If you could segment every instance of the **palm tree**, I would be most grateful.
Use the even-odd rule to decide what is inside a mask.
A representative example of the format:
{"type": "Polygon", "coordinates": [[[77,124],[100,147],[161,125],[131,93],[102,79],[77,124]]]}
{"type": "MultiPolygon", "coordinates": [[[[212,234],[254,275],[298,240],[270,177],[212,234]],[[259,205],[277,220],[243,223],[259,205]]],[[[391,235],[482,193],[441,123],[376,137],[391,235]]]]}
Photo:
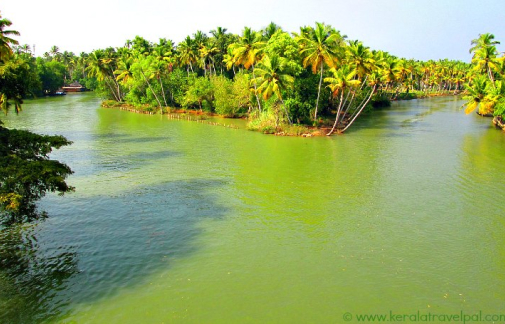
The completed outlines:
{"type": "MultiPolygon", "coordinates": [[[[254,31],[246,26],[238,43],[234,43],[229,46],[232,50],[233,56],[234,56],[235,64],[239,64],[243,65],[245,69],[249,69],[249,67],[252,67],[252,75],[255,80],[255,73],[254,66],[261,56],[262,48],[265,44],[262,40],[262,37],[260,33],[254,31]]],[[[259,98],[257,94],[257,86],[256,82],[253,82],[256,97],[258,105],[258,109],[261,111],[261,104],[259,98]]]]}
{"type": "Polygon", "coordinates": [[[215,30],[211,30],[210,33],[213,36],[211,46],[213,48],[217,48],[217,52],[212,56],[214,67],[214,72],[216,73],[215,64],[219,67],[221,75],[223,73],[224,61],[224,56],[227,52],[228,45],[230,42],[231,37],[229,37],[230,35],[226,33],[228,29],[221,27],[217,27],[215,30]]]}
{"type": "Polygon", "coordinates": [[[192,63],[198,62],[197,61],[197,52],[195,48],[195,45],[192,39],[188,36],[178,45],[177,49],[179,53],[179,60],[182,65],[186,65],[187,66],[187,70],[188,76],[189,78],[189,70],[191,69],[192,73],[193,71],[194,73],[192,63]]]}
{"type": "Polygon", "coordinates": [[[479,34],[479,38],[471,40],[471,45],[475,45],[470,48],[469,52],[471,53],[476,51],[481,48],[486,47],[490,47],[501,43],[497,41],[494,41],[495,36],[494,35],[489,33],[484,33],[486,34],[479,34]]]}
{"type": "Polygon", "coordinates": [[[133,81],[133,75],[132,66],[135,60],[131,57],[125,56],[121,56],[118,60],[118,67],[114,72],[115,75],[117,75],[116,80],[125,86],[129,84],[132,79],[133,81]]]}
{"type": "Polygon", "coordinates": [[[234,75],[236,74],[235,69],[236,61],[233,55],[233,50],[229,47],[226,54],[224,54],[222,63],[223,62],[224,63],[227,69],[228,70],[233,69],[233,73],[234,75]]]}
{"type": "Polygon", "coordinates": [[[104,81],[107,85],[111,91],[116,101],[121,102],[121,94],[119,90],[119,85],[113,75],[112,66],[111,68],[112,59],[108,55],[106,51],[102,50],[96,50],[89,55],[87,61],[88,67],[86,68],[90,76],[95,76],[97,79],[97,81],[104,81]],[[110,84],[112,78],[114,83],[117,85],[117,90],[110,84]]]}
{"type": "Polygon", "coordinates": [[[273,54],[272,56],[265,56],[256,68],[257,77],[251,80],[251,83],[258,84],[257,92],[262,94],[264,100],[268,100],[274,93],[282,104],[286,115],[290,124],[292,123],[283,101],[282,92],[292,86],[294,82],[294,78],[290,75],[286,73],[286,68],[285,59],[273,54]]]}
{"type": "MultiPolygon", "coordinates": [[[[463,97],[467,102],[462,106],[466,106],[465,113],[469,114],[481,105],[487,93],[487,84],[489,81],[485,75],[480,75],[473,79],[471,85],[466,85],[467,95],[463,97]]],[[[479,113],[483,113],[484,111],[482,106],[479,110],[479,113]]]]}
{"type": "Polygon", "coordinates": [[[132,66],[132,70],[136,73],[138,72],[152,93],[155,99],[158,104],[160,113],[162,113],[162,104],[152,86],[149,80],[155,77],[153,66],[154,66],[154,61],[152,56],[142,57],[144,56],[139,56],[135,62],[132,66]]]}
{"type": "Polygon", "coordinates": [[[18,36],[21,34],[17,31],[13,30],[5,30],[6,27],[10,27],[12,24],[12,22],[4,17],[3,19],[0,13],[0,62],[5,62],[13,53],[11,45],[17,45],[20,43],[17,41],[9,36],[15,35],[13,36],[18,36]]]}
{"type": "Polygon", "coordinates": [[[282,30],[281,27],[273,22],[272,22],[262,31],[265,41],[268,41],[278,30],[282,30]]]}
{"type": "Polygon", "coordinates": [[[362,42],[350,42],[348,47],[346,49],[346,59],[347,63],[353,66],[355,70],[357,76],[359,80],[363,80],[365,76],[369,74],[373,68],[375,62],[373,56],[368,47],[363,46],[362,42]]]}
{"type": "Polygon", "coordinates": [[[475,69],[479,71],[483,71],[488,74],[488,76],[492,83],[494,84],[493,70],[499,70],[499,63],[497,60],[497,56],[498,52],[495,46],[488,46],[484,47],[481,47],[476,50],[472,59],[472,63],[475,64],[475,69]]]}
{"type": "Polygon", "coordinates": [[[51,47],[50,52],[49,52],[53,59],[59,60],[59,57],[61,53],[60,54],[59,47],[55,45],[51,47]]]}
{"type": "Polygon", "coordinates": [[[336,115],[335,121],[331,130],[327,135],[331,135],[334,131],[339,121],[341,112],[344,104],[344,94],[346,90],[352,91],[353,88],[357,88],[361,82],[353,77],[356,75],[356,70],[352,68],[348,65],[344,65],[338,69],[332,68],[331,67],[330,71],[333,75],[324,79],[324,81],[328,83],[328,87],[332,92],[333,97],[336,97],[340,94],[339,104],[336,115]]]}
{"type": "Polygon", "coordinates": [[[25,45],[21,45],[20,48],[23,53],[30,53],[31,51],[31,49],[29,45],[27,44],[23,44],[25,45]]]}
{"type": "Polygon", "coordinates": [[[322,82],[323,78],[324,68],[326,64],[329,68],[335,67],[337,61],[341,54],[341,49],[344,45],[344,40],[346,36],[343,36],[337,31],[330,26],[323,23],[316,23],[316,28],[308,27],[301,28],[300,34],[295,34],[295,38],[300,47],[300,54],[302,55],[303,59],[302,63],[305,68],[310,65],[314,74],[315,74],[319,68],[320,78],[314,116],[314,121],[317,120],[318,107],[322,82]]]}

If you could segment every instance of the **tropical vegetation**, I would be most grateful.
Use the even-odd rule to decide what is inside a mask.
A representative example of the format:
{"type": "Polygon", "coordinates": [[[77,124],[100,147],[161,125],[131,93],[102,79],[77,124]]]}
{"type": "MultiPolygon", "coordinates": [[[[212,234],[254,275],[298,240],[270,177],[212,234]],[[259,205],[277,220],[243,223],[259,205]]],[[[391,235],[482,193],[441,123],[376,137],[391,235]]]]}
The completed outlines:
{"type": "MultiPolygon", "coordinates": [[[[31,77],[23,77],[22,82],[30,82],[21,98],[53,93],[64,84],[75,81],[101,94],[105,99],[151,113],[164,113],[174,110],[214,113],[228,117],[247,117],[250,121],[249,128],[271,133],[278,133],[295,125],[304,125],[306,132],[322,128],[325,134],[345,132],[361,114],[376,107],[389,105],[391,100],[416,98],[435,95],[459,93],[469,80],[470,64],[451,60],[428,61],[400,58],[381,50],[373,50],[356,40],[351,40],[329,25],[322,23],[301,27],[299,32],[289,34],[273,22],[260,31],[246,26],[240,35],[229,33],[226,28],[218,27],[208,33],[199,30],[177,44],[165,37],[154,43],[138,36],[117,48],[111,47],[77,55],[54,46],[41,57],[34,57],[29,46],[12,43],[13,56],[30,71],[31,77]]],[[[497,71],[499,63],[492,60],[494,52],[485,53],[477,43],[475,49],[483,59],[479,64],[481,71],[497,71]]],[[[106,106],[118,106],[109,102],[106,106]]]]}
{"type": "Polygon", "coordinates": [[[477,39],[472,40],[471,44],[470,53],[473,53],[471,69],[468,74],[468,78],[469,82],[466,86],[467,93],[465,97],[466,101],[466,107],[465,112],[468,114],[476,110],[480,115],[487,116],[494,116],[493,122],[498,126],[505,129],[505,125],[504,121],[505,115],[505,54],[500,56],[496,47],[500,42],[495,40],[495,35],[488,33],[479,35],[477,39]]]}
{"type": "MultiPolygon", "coordinates": [[[[61,136],[40,135],[27,131],[4,128],[0,120],[0,225],[9,225],[28,222],[41,217],[45,214],[36,211],[35,202],[49,192],[58,192],[62,194],[74,190],[65,181],[66,177],[72,173],[71,169],[66,165],[60,162],[49,158],[49,153],[54,149],[71,144],[68,140],[61,136]]],[[[13,24],[7,19],[3,19],[0,15],[0,105],[5,114],[12,105],[16,113],[20,112],[23,99],[29,95],[31,91],[41,86],[37,67],[44,70],[45,64],[36,64],[40,59],[36,60],[25,52],[21,53],[14,53],[13,48],[18,42],[9,37],[13,35],[19,35],[18,31],[4,29],[13,24]]],[[[62,64],[60,72],[65,73],[66,69],[62,64]]],[[[48,62],[50,67],[52,62],[48,62]]]]}

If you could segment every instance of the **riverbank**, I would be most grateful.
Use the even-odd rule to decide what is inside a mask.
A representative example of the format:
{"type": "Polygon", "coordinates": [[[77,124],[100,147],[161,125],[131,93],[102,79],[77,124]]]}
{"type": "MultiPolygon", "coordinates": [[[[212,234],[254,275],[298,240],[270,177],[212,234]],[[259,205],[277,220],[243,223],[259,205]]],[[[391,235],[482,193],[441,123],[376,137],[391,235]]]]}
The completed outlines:
{"type": "MultiPolygon", "coordinates": [[[[284,122],[280,122],[276,116],[265,113],[249,121],[246,129],[276,136],[288,136],[313,137],[326,136],[331,131],[335,116],[320,116],[318,120],[318,126],[313,126],[301,124],[289,124],[284,122]]],[[[199,110],[185,109],[170,107],[164,107],[160,108],[147,104],[140,106],[136,106],[126,103],[117,102],[113,100],[107,100],[102,102],[101,106],[104,108],[114,108],[140,114],[147,114],[152,115],[161,113],[171,119],[183,120],[203,123],[212,125],[238,129],[234,124],[219,123],[212,121],[205,121],[209,118],[236,118],[247,119],[246,115],[234,117],[225,116],[210,112],[199,110]]],[[[371,101],[371,107],[376,108],[381,108],[390,107],[392,101],[403,101],[436,97],[453,96],[458,95],[462,92],[454,91],[431,93],[426,93],[418,91],[413,92],[397,93],[384,93],[384,97],[379,97],[371,101]]],[[[343,121],[335,131],[336,134],[346,126],[351,116],[346,116],[343,121]]]]}

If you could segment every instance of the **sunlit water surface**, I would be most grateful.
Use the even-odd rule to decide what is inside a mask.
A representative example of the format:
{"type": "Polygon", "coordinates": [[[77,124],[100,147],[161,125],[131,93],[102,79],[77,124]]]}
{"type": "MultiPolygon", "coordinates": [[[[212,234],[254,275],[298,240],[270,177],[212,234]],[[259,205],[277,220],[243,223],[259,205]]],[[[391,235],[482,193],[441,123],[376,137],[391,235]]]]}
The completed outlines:
{"type": "Polygon", "coordinates": [[[7,126],[48,134],[62,134],[75,143],[51,155],[69,165],[76,172],[68,179],[77,192],[62,197],[50,194],[38,204],[50,216],[28,235],[37,243],[34,256],[40,264],[37,284],[24,290],[7,284],[3,295],[18,298],[13,310],[0,309],[8,322],[144,323],[340,323],[345,313],[361,314],[461,313],[505,313],[505,219],[504,214],[505,134],[491,127],[489,119],[465,115],[460,108],[462,102],[452,97],[401,102],[363,118],[344,136],[299,138],[269,136],[244,130],[244,121],[223,120],[241,127],[236,129],[100,108],[100,100],[89,93],[26,102],[23,113],[1,118],[7,126]]]}

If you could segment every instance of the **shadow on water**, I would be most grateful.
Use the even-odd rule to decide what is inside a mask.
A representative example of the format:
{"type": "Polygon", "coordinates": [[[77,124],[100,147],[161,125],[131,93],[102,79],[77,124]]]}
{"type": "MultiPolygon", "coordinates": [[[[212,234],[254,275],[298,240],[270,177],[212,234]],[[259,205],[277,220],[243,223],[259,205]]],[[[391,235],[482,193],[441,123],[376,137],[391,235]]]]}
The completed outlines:
{"type": "Polygon", "coordinates": [[[0,229],[0,323],[35,323],[60,316],[60,307],[66,306],[61,303],[55,303],[53,299],[59,290],[65,289],[68,278],[77,273],[76,254],[71,248],[63,247],[53,251],[42,251],[37,240],[37,223],[27,226],[13,226],[0,229]]]}
{"type": "Polygon", "coordinates": [[[197,224],[202,220],[208,218],[221,218],[226,212],[226,208],[215,203],[215,199],[209,190],[223,185],[223,181],[199,180],[167,182],[120,193],[114,196],[71,199],[71,195],[62,199],[57,197],[48,197],[45,202],[49,206],[57,206],[59,200],[59,210],[49,211],[56,216],[46,222],[55,221],[42,232],[39,240],[55,246],[70,244],[76,247],[78,259],[78,272],[69,279],[68,284],[54,299],[55,304],[64,305],[60,319],[70,315],[72,305],[92,302],[113,296],[121,290],[144,284],[144,280],[157,271],[170,267],[175,259],[186,256],[197,249],[195,238],[203,231],[197,224]]]}

